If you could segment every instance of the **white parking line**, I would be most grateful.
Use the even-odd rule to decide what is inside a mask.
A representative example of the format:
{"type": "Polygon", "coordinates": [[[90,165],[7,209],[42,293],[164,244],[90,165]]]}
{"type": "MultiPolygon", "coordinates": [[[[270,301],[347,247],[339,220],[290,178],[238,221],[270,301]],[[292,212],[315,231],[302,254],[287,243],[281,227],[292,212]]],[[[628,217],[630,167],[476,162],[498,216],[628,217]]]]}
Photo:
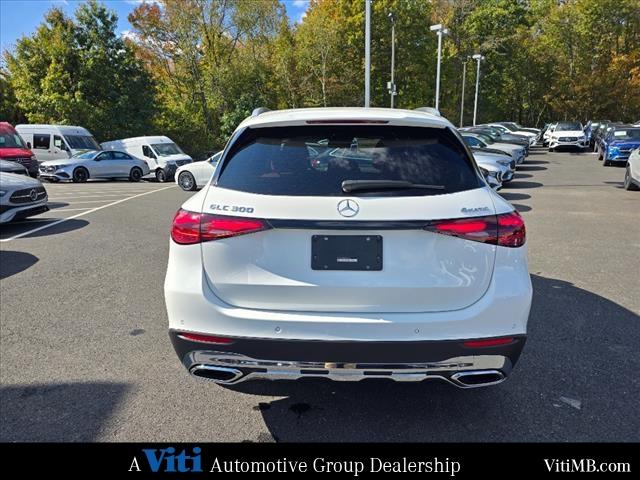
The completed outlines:
{"type": "MultiPolygon", "coordinates": [[[[70,201],[74,204],[95,203],[102,203],[110,201],[106,199],[104,200],[87,200],[71,201],[73,200],[71,199],[65,199],[70,201]]],[[[153,193],[151,192],[144,192],[147,193],[153,193]]],[[[51,200],[51,198],[48,199],[51,200]]]]}
{"type": "Polygon", "coordinates": [[[60,219],[51,223],[21,233],[5,239],[0,239],[0,242],[6,242],[26,236],[62,223],[103,209],[108,207],[113,206],[132,199],[171,188],[173,188],[174,185],[158,189],[124,198],[107,204],[87,210],[63,219],[60,219]]]}
{"type": "MultiPolygon", "coordinates": [[[[72,200],[75,198],[86,198],[109,197],[120,197],[127,194],[96,194],[94,195],[80,195],[65,197],[49,196],[49,200],[72,200]]],[[[144,192],[135,192],[138,193],[151,193],[156,190],[144,192]]],[[[166,187],[169,188],[171,187],[166,187]]]]}
{"type": "Polygon", "coordinates": [[[93,207],[86,207],[84,208],[58,208],[50,210],[51,211],[59,212],[78,211],[85,210],[89,210],[93,207]]]}

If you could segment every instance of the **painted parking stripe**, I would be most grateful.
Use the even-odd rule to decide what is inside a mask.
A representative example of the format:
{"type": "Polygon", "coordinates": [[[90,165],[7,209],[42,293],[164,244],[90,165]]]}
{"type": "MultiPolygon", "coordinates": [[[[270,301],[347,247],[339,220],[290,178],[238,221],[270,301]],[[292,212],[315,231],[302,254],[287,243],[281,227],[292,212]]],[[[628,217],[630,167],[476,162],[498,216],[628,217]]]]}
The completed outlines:
{"type": "Polygon", "coordinates": [[[63,219],[60,219],[51,223],[21,233],[5,239],[0,239],[0,242],[8,242],[12,240],[27,236],[37,232],[76,218],[122,203],[129,200],[171,188],[174,186],[168,186],[170,187],[161,188],[128,197],[100,206],[79,213],[63,219]]]}

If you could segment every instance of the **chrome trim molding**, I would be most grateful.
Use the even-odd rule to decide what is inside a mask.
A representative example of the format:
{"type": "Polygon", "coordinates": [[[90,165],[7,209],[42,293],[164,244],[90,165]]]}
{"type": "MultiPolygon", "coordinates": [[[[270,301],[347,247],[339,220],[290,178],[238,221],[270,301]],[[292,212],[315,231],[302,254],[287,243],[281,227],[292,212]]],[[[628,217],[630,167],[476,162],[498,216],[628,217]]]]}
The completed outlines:
{"type": "Polygon", "coordinates": [[[233,385],[249,380],[261,379],[266,380],[293,380],[310,377],[326,378],[336,381],[358,381],[368,378],[382,378],[404,382],[414,382],[433,379],[445,381],[459,388],[474,388],[502,383],[511,369],[511,363],[508,358],[500,355],[481,355],[457,357],[438,362],[401,364],[376,364],[320,362],[275,361],[254,359],[240,354],[204,350],[190,352],[183,358],[183,364],[193,376],[224,385],[233,385]],[[209,370],[235,374],[232,378],[225,380],[212,379],[193,373],[204,370],[209,370]],[[465,383],[463,378],[478,375],[492,376],[496,379],[482,383],[465,383]]]}

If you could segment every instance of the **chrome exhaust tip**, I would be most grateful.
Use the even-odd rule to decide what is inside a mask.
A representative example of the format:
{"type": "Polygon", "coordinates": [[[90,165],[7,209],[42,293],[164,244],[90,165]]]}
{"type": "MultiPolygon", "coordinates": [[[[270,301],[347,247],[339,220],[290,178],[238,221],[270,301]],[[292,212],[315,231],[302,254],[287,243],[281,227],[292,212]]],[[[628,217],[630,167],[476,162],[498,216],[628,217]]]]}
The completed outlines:
{"type": "Polygon", "coordinates": [[[494,385],[501,383],[507,378],[500,370],[477,370],[473,371],[458,372],[450,377],[451,381],[458,386],[464,388],[473,388],[494,385]]]}
{"type": "Polygon", "coordinates": [[[191,374],[196,377],[212,381],[219,384],[232,384],[239,380],[243,375],[242,371],[232,368],[215,366],[213,365],[195,365],[190,370],[191,374]]]}

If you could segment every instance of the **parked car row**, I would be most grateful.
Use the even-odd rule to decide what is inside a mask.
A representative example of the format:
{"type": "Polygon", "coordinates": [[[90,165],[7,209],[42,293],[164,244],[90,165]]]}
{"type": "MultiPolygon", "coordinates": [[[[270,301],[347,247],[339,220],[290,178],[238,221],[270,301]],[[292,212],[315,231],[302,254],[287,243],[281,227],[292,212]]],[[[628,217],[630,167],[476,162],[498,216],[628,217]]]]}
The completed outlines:
{"type": "Polygon", "coordinates": [[[536,129],[523,127],[513,122],[496,122],[470,127],[459,128],[459,132],[465,142],[469,146],[478,165],[492,187],[497,190],[501,188],[503,184],[512,181],[517,165],[524,163],[531,147],[537,144],[540,138],[540,131],[536,129]]]}
{"type": "Polygon", "coordinates": [[[0,122],[0,159],[22,164],[32,177],[41,177],[46,180],[82,182],[96,178],[126,178],[132,181],[138,181],[142,178],[154,178],[160,182],[173,180],[176,171],[179,167],[192,162],[192,158],[183,152],[178,145],[167,136],[149,136],[121,139],[99,144],[87,129],[77,126],[32,124],[12,126],[5,122],[0,122]]]}

